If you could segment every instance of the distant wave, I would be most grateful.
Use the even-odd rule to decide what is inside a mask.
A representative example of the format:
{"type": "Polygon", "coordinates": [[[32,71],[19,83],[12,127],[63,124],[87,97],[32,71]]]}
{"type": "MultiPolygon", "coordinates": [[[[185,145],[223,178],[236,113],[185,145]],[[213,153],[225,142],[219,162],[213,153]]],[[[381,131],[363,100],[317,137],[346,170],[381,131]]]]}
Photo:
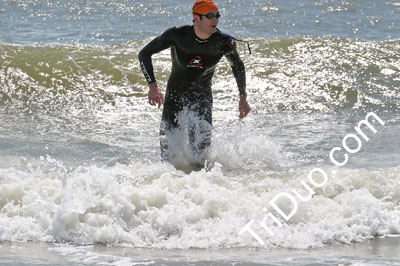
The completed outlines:
{"type": "MultiPolygon", "coordinates": [[[[383,108],[393,110],[400,106],[399,77],[400,63],[400,41],[365,41],[350,39],[334,39],[326,38],[300,38],[260,39],[251,41],[254,54],[248,55],[246,46],[240,43],[238,48],[246,66],[248,79],[247,84],[249,94],[260,110],[267,112],[288,111],[331,111],[344,108],[365,109],[383,108]]],[[[4,106],[16,104],[24,106],[27,110],[40,108],[48,110],[73,106],[77,108],[91,108],[94,104],[111,103],[117,98],[126,97],[145,97],[148,89],[138,64],[137,53],[148,40],[140,40],[108,46],[82,45],[66,45],[26,46],[7,44],[0,44],[0,57],[2,61],[0,68],[1,87],[0,92],[0,105],[4,106]]],[[[214,92],[217,97],[227,90],[237,91],[232,78],[228,62],[224,59],[218,66],[214,79],[214,92]]],[[[160,84],[164,87],[169,74],[170,68],[169,50],[154,56],[155,72],[160,84]]]]}

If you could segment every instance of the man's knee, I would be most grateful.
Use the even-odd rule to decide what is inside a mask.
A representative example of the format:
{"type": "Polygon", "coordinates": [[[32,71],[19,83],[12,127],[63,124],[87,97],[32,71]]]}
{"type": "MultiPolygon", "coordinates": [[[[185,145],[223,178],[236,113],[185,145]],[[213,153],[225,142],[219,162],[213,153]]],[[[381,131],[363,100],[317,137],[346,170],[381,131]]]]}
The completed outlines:
{"type": "Polygon", "coordinates": [[[212,125],[205,120],[198,120],[196,121],[192,121],[192,122],[189,127],[189,138],[191,147],[194,152],[198,153],[202,153],[207,150],[207,148],[211,145],[212,139],[212,125]]]}

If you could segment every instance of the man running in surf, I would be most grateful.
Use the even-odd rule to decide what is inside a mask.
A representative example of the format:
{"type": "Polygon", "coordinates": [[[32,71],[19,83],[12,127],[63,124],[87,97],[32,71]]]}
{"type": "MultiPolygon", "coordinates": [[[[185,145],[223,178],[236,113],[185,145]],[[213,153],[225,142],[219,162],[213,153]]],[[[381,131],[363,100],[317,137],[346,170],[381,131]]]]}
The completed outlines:
{"type": "Polygon", "coordinates": [[[244,119],[250,111],[250,107],[246,99],[246,88],[245,67],[237,52],[235,39],[217,29],[220,15],[217,5],[211,0],[197,0],[193,6],[193,25],[170,28],[149,43],[140,51],[139,56],[140,65],[149,86],[148,98],[151,105],[164,105],[160,130],[161,158],[166,161],[171,161],[171,155],[168,147],[172,145],[170,133],[184,126],[180,115],[184,110],[196,115],[198,122],[189,123],[188,127],[190,146],[199,164],[203,164],[206,158],[211,144],[212,116],[212,106],[213,100],[211,86],[216,65],[224,55],[230,63],[239,91],[239,117],[244,119]],[[172,69],[166,88],[165,99],[157,84],[154,74],[151,55],[171,47],[172,69]]]}

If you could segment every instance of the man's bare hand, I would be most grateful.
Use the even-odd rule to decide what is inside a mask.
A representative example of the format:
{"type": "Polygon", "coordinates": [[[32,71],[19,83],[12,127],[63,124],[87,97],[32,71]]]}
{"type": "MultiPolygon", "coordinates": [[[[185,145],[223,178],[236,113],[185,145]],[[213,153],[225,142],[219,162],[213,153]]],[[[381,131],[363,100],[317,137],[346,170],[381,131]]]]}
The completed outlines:
{"type": "Polygon", "coordinates": [[[246,95],[242,96],[240,96],[239,105],[239,118],[241,119],[247,116],[251,109],[248,103],[247,102],[246,95]]]}
{"type": "Polygon", "coordinates": [[[162,105],[164,101],[164,97],[156,82],[149,84],[149,88],[148,97],[150,105],[156,106],[154,105],[158,104],[158,109],[162,105]]]}

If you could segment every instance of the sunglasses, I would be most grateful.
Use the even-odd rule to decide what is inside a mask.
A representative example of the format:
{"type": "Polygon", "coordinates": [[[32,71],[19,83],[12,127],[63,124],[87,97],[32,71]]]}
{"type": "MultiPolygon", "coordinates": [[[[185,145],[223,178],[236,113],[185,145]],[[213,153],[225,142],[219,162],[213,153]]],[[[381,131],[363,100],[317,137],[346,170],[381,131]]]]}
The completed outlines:
{"type": "Polygon", "coordinates": [[[221,16],[219,12],[218,12],[215,14],[211,12],[206,14],[192,13],[201,17],[204,16],[208,19],[212,19],[215,18],[219,19],[220,15],[221,16]]]}

